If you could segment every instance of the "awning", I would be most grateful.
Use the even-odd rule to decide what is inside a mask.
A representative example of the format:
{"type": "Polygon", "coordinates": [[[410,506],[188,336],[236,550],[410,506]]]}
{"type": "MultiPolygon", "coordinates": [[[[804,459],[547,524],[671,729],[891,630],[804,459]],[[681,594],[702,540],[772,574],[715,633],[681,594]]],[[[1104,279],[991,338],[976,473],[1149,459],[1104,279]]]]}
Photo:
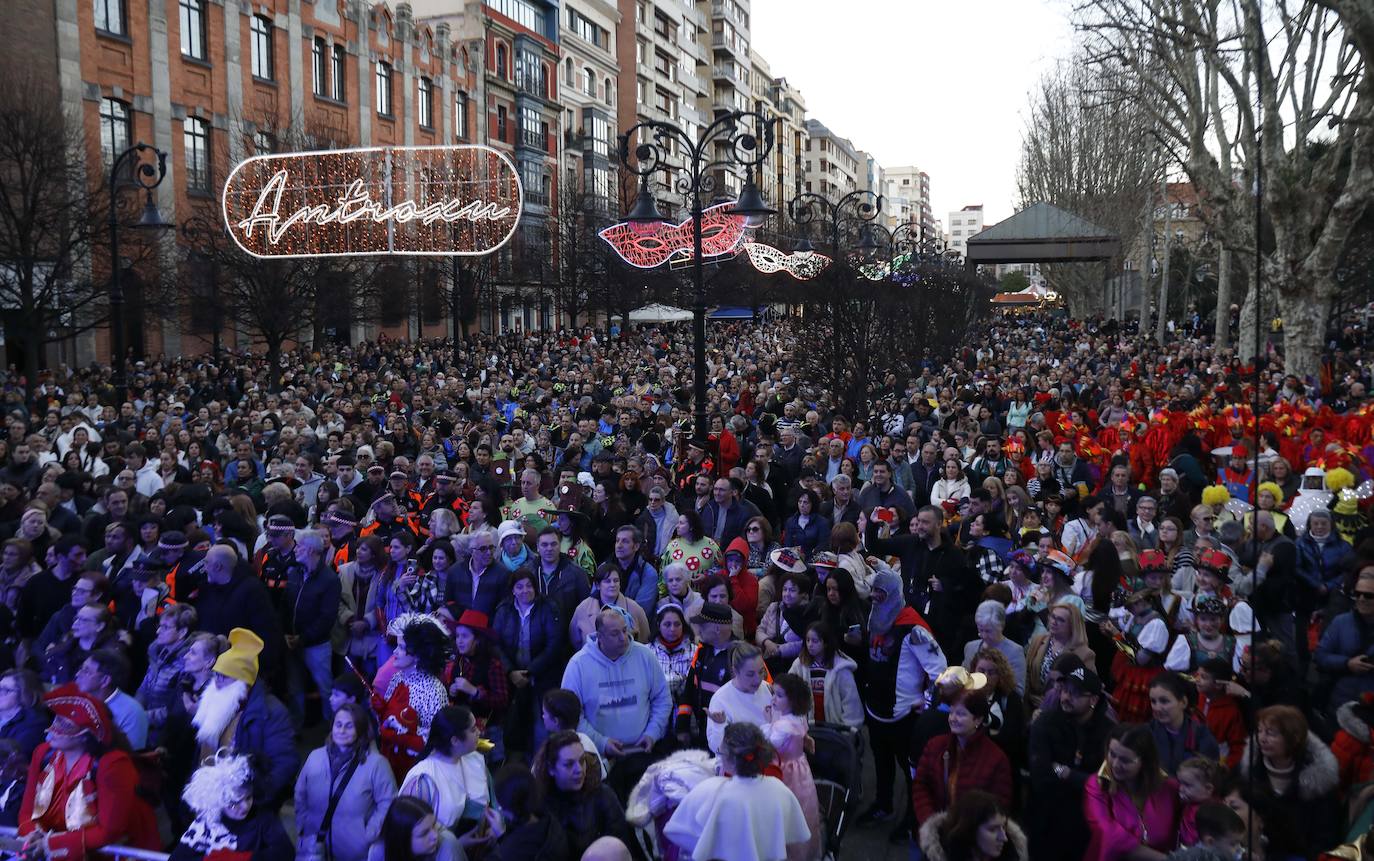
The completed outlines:
{"type": "Polygon", "coordinates": [[[662,304],[654,303],[629,312],[629,322],[638,323],[671,322],[679,322],[691,320],[693,316],[691,311],[662,304]]]}
{"type": "Polygon", "coordinates": [[[752,319],[756,316],[755,311],[752,307],[742,306],[722,306],[712,311],[708,316],[710,319],[721,320],[748,320],[752,319]]]}
{"type": "Polygon", "coordinates": [[[1032,305],[1041,303],[1042,297],[1034,293],[1028,292],[1019,292],[1017,293],[1000,293],[995,295],[992,300],[993,304],[1007,306],[1032,305]]]}

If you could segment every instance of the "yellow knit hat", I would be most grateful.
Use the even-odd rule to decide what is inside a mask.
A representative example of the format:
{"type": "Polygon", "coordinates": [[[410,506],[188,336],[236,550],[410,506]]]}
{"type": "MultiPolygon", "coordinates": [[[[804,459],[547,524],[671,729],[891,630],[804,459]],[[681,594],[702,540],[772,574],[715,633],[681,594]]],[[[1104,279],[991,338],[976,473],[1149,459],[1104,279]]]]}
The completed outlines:
{"type": "Polygon", "coordinates": [[[1349,470],[1342,467],[1338,467],[1327,471],[1325,476],[1327,489],[1333,492],[1337,492],[1348,487],[1353,487],[1355,483],[1355,475],[1349,470]]]}
{"type": "Polygon", "coordinates": [[[255,683],[259,670],[259,654],[263,651],[264,643],[253,631],[242,628],[233,628],[229,635],[230,648],[218,656],[214,668],[215,672],[236,680],[242,681],[251,686],[255,683]]]}

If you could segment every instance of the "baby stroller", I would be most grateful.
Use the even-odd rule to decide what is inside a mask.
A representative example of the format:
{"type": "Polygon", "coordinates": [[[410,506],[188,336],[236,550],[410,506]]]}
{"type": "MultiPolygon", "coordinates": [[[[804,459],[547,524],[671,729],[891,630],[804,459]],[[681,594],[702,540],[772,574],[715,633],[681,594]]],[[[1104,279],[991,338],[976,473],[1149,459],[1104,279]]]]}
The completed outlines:
{"type": "Polygon", "coordinates": [[[818,797],[819,807],[825,833],[823,843],[825,859],[839,859],[841,842],[858,805],[862,774],[861,736],[857,730],[840,724],[828,723],[815,723],[809,733],[815,748],[808,756],[818,797]]]}

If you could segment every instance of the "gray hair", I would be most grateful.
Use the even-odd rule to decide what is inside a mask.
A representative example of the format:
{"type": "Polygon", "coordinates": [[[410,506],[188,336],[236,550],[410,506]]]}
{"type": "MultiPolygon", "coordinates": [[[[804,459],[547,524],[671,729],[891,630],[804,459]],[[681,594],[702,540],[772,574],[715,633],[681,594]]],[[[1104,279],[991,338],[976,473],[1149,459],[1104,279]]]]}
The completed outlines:
{"type": "Polygon", "coordinates": [[[1006,619],[1006,607],[998,601],[989,599],[980,603],[975,612],[974,619],[976,625],[993,624],[1004,628],[1006,619]]]}
{"type": "Polygon", "coordinates": [[[317,530],[303,530],[297,537],[297,542],[307,548],[308,552],[322,554],[327,544],[326,538],[322,532],[317,530]]]}
{"type": "Polygon", "coordinates": [[[831,481],[831,486],[852,487],[852,480],[847,474],[839,473],[831,481]]]}

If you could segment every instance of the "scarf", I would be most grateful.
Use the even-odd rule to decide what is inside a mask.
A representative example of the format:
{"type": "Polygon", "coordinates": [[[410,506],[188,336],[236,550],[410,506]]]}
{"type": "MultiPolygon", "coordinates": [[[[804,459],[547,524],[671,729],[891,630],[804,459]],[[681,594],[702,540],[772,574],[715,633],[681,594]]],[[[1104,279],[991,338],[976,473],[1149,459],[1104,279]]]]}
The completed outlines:
{"type": "Polygon", "coordinates": [[[502,563],[509,570],[513,571],[525,564],[529,559],[531,554],[528,547],[522,544],[520,552],[514,556],[508,556],[503,549],[500,553],[500,559],[502,563]]]}

